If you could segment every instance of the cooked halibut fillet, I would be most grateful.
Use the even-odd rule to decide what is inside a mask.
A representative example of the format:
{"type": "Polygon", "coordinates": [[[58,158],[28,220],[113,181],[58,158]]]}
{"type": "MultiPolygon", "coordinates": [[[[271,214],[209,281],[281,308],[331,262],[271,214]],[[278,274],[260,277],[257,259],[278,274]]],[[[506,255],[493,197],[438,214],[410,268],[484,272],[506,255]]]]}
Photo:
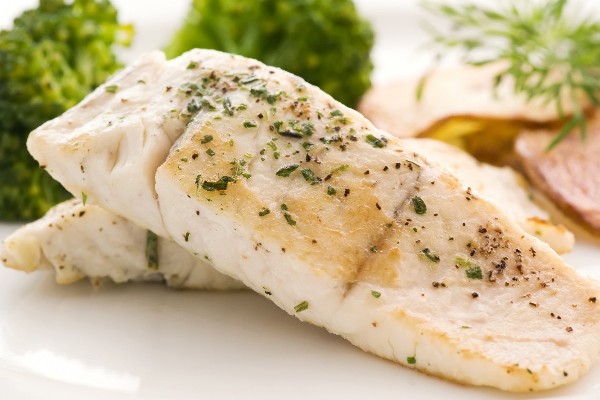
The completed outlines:
{"type": "Polygon", "coordinates": [[[175,242],[267,297],[289,313],[342,336],[363,349],[418,370],[468,384],[492,386],[511,391],[547,389],[577,380],[598,359],[600,347],[600,311],[595,301],[600,294],[599,283],[581,277],[546,244],[525,232],[498,207],[470,191],[452,174],[421,156],[415,142],[403,141],[373,127],[368,120],[297,77],[249,59],[206,50],[194,50],[169,63],[157,55],[150,56],[106,84],[119,84],[119,92],[108,98],[103,87],[61,117],[36,130],[27,143],[33,155],[70,190],[79,191],[124,216],[169,233],[175,242]],[[165,161],[158,158],[163,141],[149,140],[141,126],[144,120],[135,112],[123,128],[114,116],[122,99],[139,104],[136,111],[173,109],[156,115],[151,134],[166,137],[160,130],[189,111],[189,124],[165,161]],[[139,196],[136,203],[122,202],[129,187],[116,185],[112,175],[143,169],[145,180],[131,182],[139,196]],[[144,163],[139,154],[154,153],[153,163],[144,163]],[[137,87],[136,75],[145,80],[145,92],[137,87]]]}
{"type": "Polygon", "coordinates": [[[86,277],[94,279],[109,278],[118,283],[130,281],[152,281],[163,280],[172,287],[207,289],[235,289],[243,287],[241,283],[218,272],[205,262],[193,256],[172,241],[160,238],[124,219],[93,205],[83,205],[79,200],[71,200],[54,207],[41,219],[22,227],[5,239],[3,246],[0,250],[0,261],[8,267],[28,272],[44,269],[54,269],[57,283],[68,284],[86,277]]]}
{"type": "Polygon", "coordinates": [[[505,213],[514,218],[525,231],[537,237],[547,243],[558,253],[567,253],[573,249],[575,242],[574,234],[562,225],[556,225],[551,222],[549,214],[534,202],[535,195],[523,177],[509,166],[499,167],[479,162],[467,153],[455,147],[436,140],[426,139],[405,139],[414,141],[413,145],[419,149],[420,154],[426,157],[429,161],[436,162],[441,166],[447,168],[457,176],[465,186],[469,187],[483,197],[496,203],[505,213]]]}

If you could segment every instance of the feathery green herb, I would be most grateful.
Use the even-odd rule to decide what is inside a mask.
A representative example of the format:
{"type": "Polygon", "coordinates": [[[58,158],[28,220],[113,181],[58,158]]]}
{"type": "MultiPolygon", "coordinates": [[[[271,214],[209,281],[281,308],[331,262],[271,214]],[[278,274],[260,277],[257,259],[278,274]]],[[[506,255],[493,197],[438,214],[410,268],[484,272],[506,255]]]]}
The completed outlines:
{"type": "MultiPolygon", "coordinates": [[[[528,1],[505,0],[489,6],[474,3],[452,4],[445,2],[425,2],[424,7],[434,14],[443,17],[451,23],[452,28],[448,33],[428,25],[431,35],[430,45],[438,50],[437,57],[438,61],[451,49],[458,50],[466,63],[476,66],[498,63],[505,65],[494,78],[495,88],[507,79],[511,79],[514,92],[525,96],[528,101],[539,100],[548,104],[555,104],[559,118],[566,118],[565,105],[572,109],[572,114],[547,148],[552,149],[575,128],[579,128],[583,140],[586,134],[586,118],[582,101],[587,101],[596,106],[600,105],[598,94],[600,87],[600,22],[586,14],[577,14],[574,7],[568,7],[568,0],[528,1]]],[[[418,98],[421,94],[428,78],[424,77],[417,91],[418,98]]]]}

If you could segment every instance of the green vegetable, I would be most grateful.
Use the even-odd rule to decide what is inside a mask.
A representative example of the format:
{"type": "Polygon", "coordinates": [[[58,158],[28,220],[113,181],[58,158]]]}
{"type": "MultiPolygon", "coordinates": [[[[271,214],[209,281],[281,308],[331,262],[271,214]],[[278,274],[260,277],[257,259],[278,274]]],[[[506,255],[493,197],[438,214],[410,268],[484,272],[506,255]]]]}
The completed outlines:
{"type": "Polygon", "coordinates": [[[128,45],[133,35],[132,26],[117,23],[117,12],[108,0],[76,0],[67,3],[63,0],[40,0],[39,8],[26,11],[14,20],[13,29],[0,31],[0,183],[0,220],[28,220],[40,217],[54,204],[71,196],[43,170],[38,165],[28,154],[25,145],[27,135],[42,123],[59,115],[78,102],[93,89],[102,83],[120,66],[112,51],[113,45],[128,45]]]}
{"type": "MultiPolygon", "coordinates": [[[[563,110],[565,101],[572,107],[573,114],[550,144],[549,149],[553,148],[576,127],[580,127],[581,137],[585,138],[586,118],[581,101],[583,97],[599,107],[600,76],[597,69],[600,64],[600,22],[595,15],[570,12],[578,9],[576,3],[572,9],[567,7],[568,0],[552,0],[540,2],[506,0],[493,3],[493,7],[472,3],[451,5],[447,2],[425,3],[426,8],[447,20],[453,28],[449,31],[441,31],[431,26],[431,46],[438,48],[439,60],[452,49],[459,50],[467,63],[478,66],[499,62],[505,66],[494,78],[496,87],[508,78],[512,78],[514,92],[523,96],[529,101],[540,101],[544,103],[554,104],[560,117],[565,117],[563,110]]],[[[422,93],[426,80],[426,76],[418,87],[417,98],[422,93]]]]}
{"type": "MultiPolygon", "coordinates": [[[[257,59],[267,64],[279,67],[300,76],[324,90],[348,106],[355,106],[360,97],[370,86],[370,76],[373,66],[370,57],[370,52],[374,42],[374,35],[370,24],[360,16],[351,0],[298,0],[290,1],[268,0],[193,0],[192,7],[184,24],[171,40],[166,49],[167,56],[171,58],[193,48],[212,48],[257,59]]],[[[275,102],[277,97],[269,97],[268,102],[275,102]]],[[[269,96],[265,92],[256,96],[269,96]]]]}

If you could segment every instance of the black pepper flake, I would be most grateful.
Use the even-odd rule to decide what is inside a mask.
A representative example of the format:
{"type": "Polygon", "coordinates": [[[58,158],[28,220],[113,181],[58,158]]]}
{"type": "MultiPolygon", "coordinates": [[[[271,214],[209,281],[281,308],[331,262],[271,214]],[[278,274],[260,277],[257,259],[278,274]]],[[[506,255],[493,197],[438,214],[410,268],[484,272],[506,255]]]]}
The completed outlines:
{"type": "Polygon", "coordinates": [[[369,169],[368,171],[367,169],[364,173],[364,175],[369,175],[370,173],[369,169]]]}
{"type": "Polygon", "coordinates": [[[378,210],[381,210],[383,208],[378,204],[380,203],[376,203],[375,205],[378,210]]]}
{"type": "Polygon", "coordinates": [[[569,326],[565,328],[566,332],[570,333],[573,332],[573,328],[569,326]]]}
{"type": "Polygon", "coordinates": [[[265,116],[261,113],[259,113],[257,117],[260,119],[261,119],[265,116]]]}
{"type": "Polygon", "coordinates": [[[350,193],[350,189],[346,188],[344,191],[344,197],[347,197],[350,193]]]}
{"type": "Polygon", "coordinates": [[[587,300],[592,303],[596,303],[597,299],[596,297],[591,297],[587,300]]]}
{"type": "Polygon", "coordinates": [[[398,169],[402,168],[401,167],[401,162],[400,164],[399,162],[395,164],[395,168],[398,169]]]}
{"type": "Polygon", "coordinates": [[[487,233],[487,229],[483,227],[480,227],[478,230],[478,232],[483,234],[487,233]]]}
{"type": "Polygon", "coordinates": [[[480,295],[476,292],[472,292],[474,293],[471,293],[472,298],[478,298],[479,296],[480,295]]]}
{"type": "Polygon", "coordinates": [[[383,171],[386,171],[390,168],[388,166],[384,166],[383,169],[383,171]]]}
{"type": "Polygon", "coordinates": [[[194,153],[192,156],[192,159],[195,160],[197,159],[199,155],[198,153],[194,153]]]}

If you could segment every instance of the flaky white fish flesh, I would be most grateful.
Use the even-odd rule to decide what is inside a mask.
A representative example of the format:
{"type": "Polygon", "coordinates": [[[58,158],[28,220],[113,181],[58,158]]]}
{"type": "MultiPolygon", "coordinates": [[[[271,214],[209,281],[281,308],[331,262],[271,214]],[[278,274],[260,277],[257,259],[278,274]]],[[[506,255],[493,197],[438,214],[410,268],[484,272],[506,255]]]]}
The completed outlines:
{"type": "Polygon", "coordinates": [[[103,86],[63,116],[42,126],[31,135],[27,146],[37,160],[73,193],[85,192],[88,199],[172,239],[198,257],[209,260],[216,269],[239,280],[297,318],[323,327],[365,350],[421,371],[467,384],[492,386],[511,391],[541,390],[573,382],[590,368],[600,354],[600,312],[595,300],[600,294],[600,285],[577,274],[547,244],[530,235],[496,205],[474,194],[447,170],[421,156],[415,142],[405,142],[373,127],[368,120],[299,78],[253,60],[207,50],[193,50],[168,63],[158,54],[148,56],[105,84],[118,86],[116,93],[108,93],[103,86]],[[169,153],[170,143],[179,132],[185,132],[169,153]]]}

